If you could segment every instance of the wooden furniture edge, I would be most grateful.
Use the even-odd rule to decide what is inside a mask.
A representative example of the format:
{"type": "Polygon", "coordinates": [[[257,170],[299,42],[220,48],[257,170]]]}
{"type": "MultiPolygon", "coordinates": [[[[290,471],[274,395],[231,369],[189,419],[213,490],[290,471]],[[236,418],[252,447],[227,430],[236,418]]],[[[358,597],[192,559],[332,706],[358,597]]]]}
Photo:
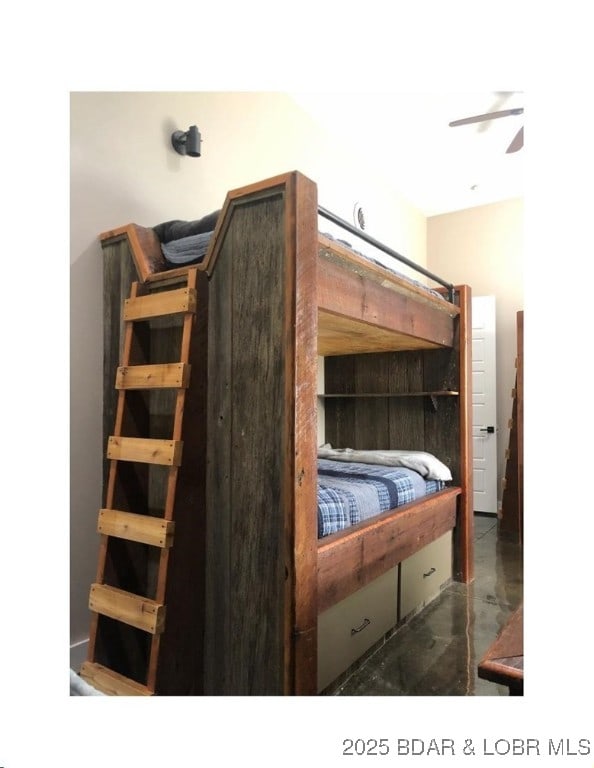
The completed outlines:
{"type": "Polygon", "coordinates": [[[458,486],[441,490],[419,501],[412,502],[340,532],[318,540],[318,612],[320,613],[364,586],[454,527],[456,518],[456,501],[462,491],[458,486]],[[340,566],[337,573],[335,566],[337,562],[340,566]]]}
{"type": "Polygon", "coordinates": [[[456,578],[463,583],[471,583],[474,579],[474,512],[472,463],[473,461],[472,434],[472,318],[471,289],[466,285],[455,286],[460,301],[459,336],[459,378],[460,398],[459,402],[460,458],[460,477],[462,492],[459,502],[455,555],[456,578]]]}
{"type": "Polygon", "coordinates": [[[435,296],[398,273],[399,262],[394,262],[394,272],[390,267],[371,261],[364,256],[335,240],[331,239],[323,233],[319,231],[318,238],[320,255],[330,261],[337,262],[343,267],[347,265],[355,272],[399,293],[410,296],[439,310],[445,312],[453,317],[459,314],[460,310],[444,298],[435,296]]]}
{"type": "Polygon", "coordinates": [[[523,669],[523,661],[521,669],[506,664],[504,660],[507,659],[523,657],[523,603],[511,613],[506,622],[479,662],[478,667],[478,676],[482,679],[511,687],[519,684],[523,685],[524,674],[523,669]]]}
{"type": "MultiPolygon", "coordinates": [[[[115,241],[127,239],[131,254],[140,282],[145,283],[150,276],[154,274],[169,276],[171,271],[166,269],[166,263],[161,250],[160,242],[154,229],[141,226],[134,223],[129,224],[103,232],[98,236],[103,247],[115,241]]],[[[185,273],[188,268],[184,268],[185,273]]]]}

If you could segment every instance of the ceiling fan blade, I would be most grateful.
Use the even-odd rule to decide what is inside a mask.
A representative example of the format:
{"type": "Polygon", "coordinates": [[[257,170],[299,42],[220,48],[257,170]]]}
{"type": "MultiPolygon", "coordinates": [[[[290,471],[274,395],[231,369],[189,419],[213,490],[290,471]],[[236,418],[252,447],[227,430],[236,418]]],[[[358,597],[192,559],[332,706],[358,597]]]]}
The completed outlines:
{"type": "Polygon", "coordinates": [[[469,124],[512,115],[519,115],[523,113],[523,108],[514,108],[512,109],[502,110],[475,116],[453,121],[449,123],[450,127],[469,124]]]}
{"type": "Polygon", "coordinates": [[[515,152],[519,150],[523,147],[523,127],[521,127],[510,144],[505,153],[511,153],[515,152]]]}

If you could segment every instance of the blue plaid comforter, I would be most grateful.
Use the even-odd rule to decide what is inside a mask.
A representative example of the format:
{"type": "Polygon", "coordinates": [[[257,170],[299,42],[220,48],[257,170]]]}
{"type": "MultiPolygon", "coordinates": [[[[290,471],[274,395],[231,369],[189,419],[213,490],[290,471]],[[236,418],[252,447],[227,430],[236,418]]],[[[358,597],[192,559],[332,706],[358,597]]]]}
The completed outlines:
{"type": "Polygon", "coordinates": [[[442,489],[445,485],[443,481],[426,480],[418,473],[408,468],[318,459],[318,534],[320,538],[344,529],[382,513],[442,489]]]}

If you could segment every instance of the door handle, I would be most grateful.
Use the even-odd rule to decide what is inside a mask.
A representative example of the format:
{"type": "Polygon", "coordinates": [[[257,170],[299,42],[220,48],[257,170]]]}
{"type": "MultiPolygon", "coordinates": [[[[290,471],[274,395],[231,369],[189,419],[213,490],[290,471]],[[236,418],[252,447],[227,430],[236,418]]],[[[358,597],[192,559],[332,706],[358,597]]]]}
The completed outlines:
{"type": "Polygon", "coordinates": [[[495,427],[493,426],[488,426],[484,428],[480,428],[479,431],[481,431],[489,433],[494,433],[495,431],[495,427]]]}

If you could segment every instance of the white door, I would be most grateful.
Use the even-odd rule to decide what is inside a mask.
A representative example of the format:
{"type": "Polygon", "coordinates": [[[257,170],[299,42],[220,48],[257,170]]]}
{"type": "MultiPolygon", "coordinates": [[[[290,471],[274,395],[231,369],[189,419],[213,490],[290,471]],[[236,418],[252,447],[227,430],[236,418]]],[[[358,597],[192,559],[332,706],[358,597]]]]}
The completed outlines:
{"type": "Polygon", "coordinates": [[[496,338],[495,297],[491,296],[472,297],[472,351],[473,459],[474,511],[497,514],[497,437],[496,404],[496,338]]]}

